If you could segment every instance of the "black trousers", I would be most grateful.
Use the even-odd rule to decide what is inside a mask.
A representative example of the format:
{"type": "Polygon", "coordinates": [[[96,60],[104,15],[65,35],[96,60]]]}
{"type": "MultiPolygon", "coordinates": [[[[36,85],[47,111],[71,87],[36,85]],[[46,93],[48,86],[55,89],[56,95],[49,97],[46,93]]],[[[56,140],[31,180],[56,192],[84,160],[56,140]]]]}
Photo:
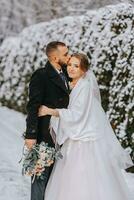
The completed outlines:
{"type": "Polygon", "coordinates": [[[51,166],[46,168],[44,172],[44,180],[38,179],[40,178],[35,177],[35,179],[33,183],[31,181],[31,200],[44,200],[44,196],[47,183],[49,179],[53,166],[52,164],[51,166]]]}

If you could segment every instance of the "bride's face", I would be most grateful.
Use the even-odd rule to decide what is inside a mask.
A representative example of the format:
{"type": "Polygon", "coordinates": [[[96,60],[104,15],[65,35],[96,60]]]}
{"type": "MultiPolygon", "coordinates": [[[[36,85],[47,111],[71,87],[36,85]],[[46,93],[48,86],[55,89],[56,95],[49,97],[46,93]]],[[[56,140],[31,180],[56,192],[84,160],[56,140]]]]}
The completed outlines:
{"type": "Polygon", "coordinates": [[[68,63],[67,70],[69,77],[73,79],[78,79],[82,77],[85,73],[85,71],[84,73],[80,67],[80,60],[74,57],[71,57],[71,58],[68,63]]]}

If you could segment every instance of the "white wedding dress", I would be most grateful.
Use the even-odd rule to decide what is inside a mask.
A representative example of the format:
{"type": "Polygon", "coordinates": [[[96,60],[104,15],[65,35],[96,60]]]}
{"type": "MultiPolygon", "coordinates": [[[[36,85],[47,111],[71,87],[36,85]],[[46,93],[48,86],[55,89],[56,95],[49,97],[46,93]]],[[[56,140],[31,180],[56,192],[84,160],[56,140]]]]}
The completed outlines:
{"type": "Polygon", "coordinates": [[[129,156],[120,145],[101,106],[100,94],[96,79],[92,71],[90,69],[84,77],[79,80],[73,89],[70,95],[70,100],[68,109],[58,109],[60,117],[59,118],[53,117],[51,119],[51,126],[56,135],[56,141],[59,145],[63,144],[61,150],[63,158],[56,161],[45,192],[45,200],[129,200],[129,192],[126,184],[121,172],[122,169],[132,166],[133,164],[129,156]]]}

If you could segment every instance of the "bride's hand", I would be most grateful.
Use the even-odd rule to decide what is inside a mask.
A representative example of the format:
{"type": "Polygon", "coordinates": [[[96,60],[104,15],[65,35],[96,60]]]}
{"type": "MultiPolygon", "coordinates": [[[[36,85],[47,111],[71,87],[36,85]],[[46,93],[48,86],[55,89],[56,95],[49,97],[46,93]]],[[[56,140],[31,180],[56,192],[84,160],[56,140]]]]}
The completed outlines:
{"type": "Polygon", "coordinates": [[[41,105],[38,111],[38,116],[41,117],[39,116],[44,116],[49,115],[49,111],[50,109],[46,106],[42,105],[42,107],[41,105]]]}
{"type": "Polygon", "coordinates": [[[38,115],[39,117],[42,116],[50,115],[54,116],[59,117],[59,111],[56,109],[49,108],[46,106],[42,105],[42,107],[41,105],[38,111],[38,115]]]}

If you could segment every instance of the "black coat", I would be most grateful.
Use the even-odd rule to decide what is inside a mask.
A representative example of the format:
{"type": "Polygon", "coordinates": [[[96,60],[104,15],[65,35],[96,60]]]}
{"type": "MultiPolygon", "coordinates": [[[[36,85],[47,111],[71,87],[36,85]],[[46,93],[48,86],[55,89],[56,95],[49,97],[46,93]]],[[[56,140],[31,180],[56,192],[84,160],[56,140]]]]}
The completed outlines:
{"type": "MultiPolygon", "coordinates": [[[[60,76],[50,63],[51,62],[47,62],[45,68],[42,68],[35,71],[32,76],[31,79],[29,86],[29,101],[27,105],[27,113],[28,113],[26,121],[26,131],[25,138],[28,139],[37,139],[37,143],[39,143],[43,141],[47,142],[50,146],[54,146],[52,139],[49,132],[49,127],[50,117],[52,117],[48,115],[46,116],[38,117],[38,110],[40,106],[41,105],[45,105],[52,108],[67,108],[69,101],[69,91],[66,87],[60,76]]],[[[68,80],[69,80],[67,73],[65,68],[62,69],[68,80]]]]}

